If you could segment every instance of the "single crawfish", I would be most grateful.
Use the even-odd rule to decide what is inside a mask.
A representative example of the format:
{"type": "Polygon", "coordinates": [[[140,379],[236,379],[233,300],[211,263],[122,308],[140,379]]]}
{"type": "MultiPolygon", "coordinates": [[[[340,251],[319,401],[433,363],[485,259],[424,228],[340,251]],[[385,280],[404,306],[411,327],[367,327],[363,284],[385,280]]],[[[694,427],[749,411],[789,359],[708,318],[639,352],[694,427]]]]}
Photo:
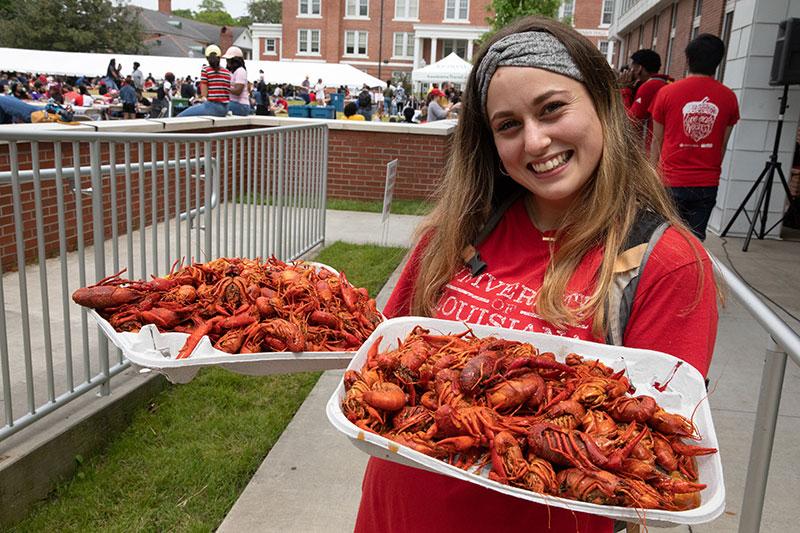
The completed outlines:
{"type": "Polygon", "coordinates": [[[658,407],[654,399],[649,396],[627,397],[623,396],[612,400],[606,405],[606,411],[616,422],[633,422],[644,423],[650,420],[658,407]]]}
{"type": "Polygon", "coordinates": [[[692,421],[680,415],[666,412],[663,408],[658,407],[646,422],[654,429],[666,435],[670,435],[693,438],[696,436],[696,429],[692,421]]]}
{"type": "Polygon", "coordinates": [[[529,461],[525,459],[518,441],[509,431],[502,431],[494,436],[491,445],[492,470],[489,474],[490,479],[520,487],[536,492],[550,494],[556,493],[557,487],[556,475],[550,463],[537,457],[531,457],[529,461]]]}
{"type": "Polygon", "coordinates": [[[533,371],[513,379],[502,381],[488,390],[486,395],[489,405],[500,412],[514,410],[525,404],[533,410],[541,404],[545,396],[545,383],[541,376],[533,371]]]}

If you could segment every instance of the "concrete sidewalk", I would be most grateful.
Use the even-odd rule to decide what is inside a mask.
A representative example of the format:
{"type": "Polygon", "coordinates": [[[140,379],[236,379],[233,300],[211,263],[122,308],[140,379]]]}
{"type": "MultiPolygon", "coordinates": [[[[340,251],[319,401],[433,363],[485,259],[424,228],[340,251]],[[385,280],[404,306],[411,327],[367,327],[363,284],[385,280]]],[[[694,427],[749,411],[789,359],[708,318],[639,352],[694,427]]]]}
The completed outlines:
{"type": "MultiPolygon", "coordinates": [[[[341,378],[342,371],[329,371],[323,375],[219,528],[222,533],[246,531],[350,531],[353,527],[360,497],[361,480],[368,457],[354,448],[345,437],[331,427],[324,414],[325,404],[341,378]]],[[[737,530],[747,467],[767,338],[766,334],[733,298],[729,297],[721,314],[714,360],[709,373],[712,384],[710,398],[724,469],[727,499],[725,513],[711,524],[665,530],[679,532],[729,532],[737,530]]],[[[795,450],[800,437],[800,369],[790,362],[787,368],[761,531],[774,532],[795,530],[800,479],[795,450]]],[[[713,254],[738,270],[743,278],[796,316],[800,315],[800,270],[796,266],[800,255],[800,243],[787,241],[752,241],[748,253],[741,252],[741,239],[730,239],[724,248],[722,239],[710,236],[706,244],[713,254]]],[[[378,215],[329,213],[327,239],[374,243],[380,232],[378,215]]],[[[393,216],[390,225],[393,237],[389,241],[404,245],[418,219],[393,216]]],[[[378,297],[381,307],[392,288],[396,273],[378,297]]],[[[790,318],[785,318],[791,327],[800,330],[800,323],[790,318]]]]}

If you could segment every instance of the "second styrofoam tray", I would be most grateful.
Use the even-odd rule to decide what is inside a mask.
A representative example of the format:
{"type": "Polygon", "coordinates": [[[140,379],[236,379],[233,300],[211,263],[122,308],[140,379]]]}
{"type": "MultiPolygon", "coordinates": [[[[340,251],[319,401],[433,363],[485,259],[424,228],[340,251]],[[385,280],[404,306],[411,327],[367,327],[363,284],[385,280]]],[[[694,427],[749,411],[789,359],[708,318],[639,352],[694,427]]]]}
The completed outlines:
{"type": "MultiPolygon", "coordinates": [[[[353,424],[342,414],[341,403],[345,393],[344,385],[341,381],[326,405],[326,413],[333,426],[350,438],[352,443],[361,450],[376,457],[454,477],[512,496],[539,503],[631,522],[639,521],[644,517],[648,526],[667,527],[679,524],[699,524],[712,521],[724,511],[725,493],[720,453],[697,458],[700,482],[708,485],[701,493],[701,505],[695,509],[684,511],[645,510],[585,503],[537,493],[489,480],[486,472],[465,471],[401,445],[379,435],[364,431],[353,424]]],[[[600,344],[564,337],[470,324],[469,328],[479,337],[491,336],[531,343],[542,352],[553,352],[560,362],[570,353],[576,353],[588,359],[597,359],[616,370],[625,367],[638,395],[651,395],[666,411],[692,417],[702,439],[696,445],[719,448],[706,395],[704,378],[696,369],[686,363],[679,366],[667,388],[662,392],[653,387],[654,382],[665,381],[680,360],[665,353],[600,344]]],[[[406,317],[388,320],[378,326],[351,360],[348,369],[362,370],[368,348],[382,335],[381,351],[392,348],[418,325],[437,333],[446,334],[463,332],[467,327],[459,322],[417,317],[406,317]]]]}
{"type": "MultiPolygon", "coordinates": [[[[97,323],[108,339],[120,349],[131,362],[145,371],[154,371],[163,374],[173,383],[187,383],[193,379],[201,368],[209,366],[218,366],[237,373],[251,375],[262,375],[311,371],[319,371],[346,368],[355,352],[267,352],[252,354],[231,354],[215,349],[208,338],[204,336],[188,358],[180,359],[175,358],[187,339],[189,334],[172,332],[162,333],[153,325],[145,325],[137,332],[117,332],[110,323],[100,316],[96,311],[89,309],[89,314],[97,323]]],[[[304,263],[319,269],[327,269],[337,276],[339,271],[329,266],[318,262],[306,261],[304,263]]]]}

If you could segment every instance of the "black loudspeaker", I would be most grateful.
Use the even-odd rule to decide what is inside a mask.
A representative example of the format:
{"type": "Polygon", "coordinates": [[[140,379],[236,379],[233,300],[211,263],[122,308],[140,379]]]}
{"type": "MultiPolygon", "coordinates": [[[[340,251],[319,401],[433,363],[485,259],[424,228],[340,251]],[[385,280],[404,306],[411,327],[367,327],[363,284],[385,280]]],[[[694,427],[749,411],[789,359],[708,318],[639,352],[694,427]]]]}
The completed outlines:
{"type": "Polygon", "coordinates": [[[800,84],[800,18],[790,18],[779,23],[778,31],[769,84],[774,86],[781,85],[791,85],[800,84]]]}

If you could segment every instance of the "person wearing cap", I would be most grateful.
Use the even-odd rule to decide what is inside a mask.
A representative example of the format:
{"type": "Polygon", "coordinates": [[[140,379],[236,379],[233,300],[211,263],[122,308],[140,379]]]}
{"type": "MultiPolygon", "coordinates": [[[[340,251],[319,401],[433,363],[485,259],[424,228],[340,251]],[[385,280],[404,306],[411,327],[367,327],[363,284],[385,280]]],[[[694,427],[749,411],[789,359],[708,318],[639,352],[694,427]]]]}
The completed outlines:
{"type": "MultiPolygon", "coordinates": [[[[449,163],[441,179],[437,204],[416,232],[419,238],[383,311],[387,318],[405,316],[428,317],[667,352],[706,374],[713,354],[718,315],[713,267],[706,251],[680,219],[658,175],[637,142],[618,92],[615,74],[598,47],[571,27],[550,18],[529,16],[518,20],[488,38],[477,54],[462,97],[463,110],[449,147],[449,163]],[[620,264],[635,255],[618,256],[643,217],[654,221],[661,230],[641,271],[623,338],[607,339],[615,310],[607,298],[612,296],[620,264]]],[[[607,533],[615,531],[613,519],[550,505],[531,502],[461,479],[373,457],[366,468],[355,532],[391,531],[396,532],[439,531],[478,532],[513,531],[607,533]]],[[[518,449],[509,444],[505,457],[512,458],[513,468],[495,463],[493,480],[537,487],[548,495],[600,499],[600,491],[579,490],[578,483],[590,484],[588,477],[572,484],[541,463],[527,464],[532,448],[523,438],[518,449]]],[[[495,418],[479,414],[473,441],[452,443],[473,420],[450,418],[439,409],[435,439],[408,437],[406,441],[446,457],[457,451],[469,459],[484,451],[473,442],[492,440],[495,418]]],[[[438,397],[454,396],[453,405],[471,398],[472,390],[458,396],[451,389],[438,397]]],[[[522,419],[536,408],[522,405],[512,409],[522,419]]],[[[641,505],[634,495],[631,506],[641,505]]]]}
{"type": "Polygon", "coordinates": [[[231,89],[231,72],[220,65],[221,49],[216,45],[210,45],[205,49],[205,54],[208,64],[202,67],[200,75],[200,91],[199,104],[193,105],[181,112],[178,116],[182,117],[191,116],[210,116],[223,117],[227,115],[231,89]]]}
{"type": "Polygon", "coordinates": [[[431,90],[426,98],[427,110],[427,122],[432,122],[448,118],[449,113],[451,106],[447,99],[446,94],[437,88],[432,90],[431,90]]]}
{"type": "Polygon", "coordinates": [[[230,90],[231,94],[231,98],[228,104],[228,109],[233,115],[242,116],[247,116],[251,114],[252,110],[250,103],[250,92],[248,88],[247,72],[242,50],[239,47],[231,46],[222,57],[226,59],[226,65],[229,71],[232,73],[230,90]]]}

